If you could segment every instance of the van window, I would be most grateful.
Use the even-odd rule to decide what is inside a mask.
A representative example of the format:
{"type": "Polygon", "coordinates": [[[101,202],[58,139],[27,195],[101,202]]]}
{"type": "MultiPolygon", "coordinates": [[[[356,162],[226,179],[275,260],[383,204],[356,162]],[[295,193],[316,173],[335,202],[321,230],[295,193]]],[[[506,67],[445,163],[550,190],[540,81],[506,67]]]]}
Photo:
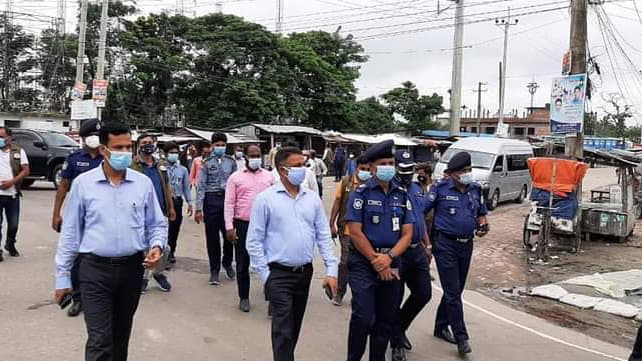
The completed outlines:
{"type": "Polygon", "coordinates": [[[519,154],[515,155],[508,155],[507,158],[507,163],[508,171],[512,171],[527,170],[528,168],[527,161],[530,156],[531,155],[525,154],[519,154]]]}
{"type": "Polygon", "coordinates": [[[495,164],[493,168],[493,172],[503,172],[503,167],[504,157],[503,155],[497,157],[495,164]]]}
{"type": "MultiPolygon", "coordinates": [[[[481,152],[466,150],[471,156],[471,162],[473,168],[479,168],[490,169],[494,156],[493,154],[481,152]]],[[[441,163],[448,163],[453,156],[458,153],[464,151],[464,150],[451,147],[444,153],[440,160],[441,163]]]]}

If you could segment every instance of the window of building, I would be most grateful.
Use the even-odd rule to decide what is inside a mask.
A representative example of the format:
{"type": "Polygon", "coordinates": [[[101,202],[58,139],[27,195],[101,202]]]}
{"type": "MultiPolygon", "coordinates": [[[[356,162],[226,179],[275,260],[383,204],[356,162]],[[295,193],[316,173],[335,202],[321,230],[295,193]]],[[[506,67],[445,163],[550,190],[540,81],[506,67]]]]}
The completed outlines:
{"type": "Polygon", "coordinates": [[[496,130],[496,128],[494,127],[486,127],[485,133],[488,134],[494,134],[496,130]]]}
{"type": "Polygon", "coordinates": [[[525,128],[521,127],[518,127],[514,128],[514,135],[519,136],[523,136],[525,133],[525,128]]]}
{"type": "Polygon", "coordinates": [[[529,127],[527,130],[527,134],[530,135],[535,135],[535,128],[533,128],[529,127]]]}
{"type": "Polygon", "coordinates": [[[4,120],[4,126],[8,128],[20,128],[21,126],[21,121],[17,120],[4,120]]]}
{"type": "Polygon", "coordinates": [[[528,168],[527,161],[530,155],[526,154],[520,154],[518,155],[511,155],[507,156],[507,163],[508,171],[510,171],[527,170],[528,168]]]}
{"type": "Polygon", "coordinates": [[[70,125],[70,121],[63,121],[62,124],[63,127],[69,127],[70,125]]]}
{"type": "Polygon", "coordinates": [[[477,127],[471,127],[471,133],[477,133],[477,127]]]}

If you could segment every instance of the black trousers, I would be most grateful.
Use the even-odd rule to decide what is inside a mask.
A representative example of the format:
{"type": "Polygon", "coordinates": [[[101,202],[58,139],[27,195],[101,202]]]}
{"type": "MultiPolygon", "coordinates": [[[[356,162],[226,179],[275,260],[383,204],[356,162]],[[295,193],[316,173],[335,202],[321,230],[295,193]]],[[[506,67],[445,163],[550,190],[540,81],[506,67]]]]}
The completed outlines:
{"type": "Polygon", "coordinates": [[[265,286],[265,292],[272,311],[272,322],[271,331],[273,355],[273,361],[295,361],[294,354],[299,336],[308,300],[309,290],[313,272],[312,266],[310,264],[303,272],[299,273],[290,272],[272,268],[265,286]]]}
{"type": "Polygon", "coordinates": [[[20,209],[20,196],[0,196],[0,232],[1,234],[2,222],[2,213],[6,218],[7,223],[6,246],[15,246],[19,223],[20,209]]]}
{"type": "Polygon", "coordinates": [[[80,258],[81,257],[77,257],[74,261],[71,271],[71,282],[73,291],[72,298],[74,303],[81,303],[81,295],[79,278],[80,258]]]}
{"type": "Polygon", "coordinates": [[[227,240],[225,236],[226,233],[224,215],[224,194],[206,193],[204,204],[204,216],[206,232],[206,241],[211,274],[218,275],[221,267],[221,235],[223,238],[223,252],[222,263],[225,268],[232,265],[234,248],[232,243],[227,240]]]}
{"type": "Polygon", "coordinates": [[[88,336],[85,351],[85,361],[127,361],[128,347],[134,316],[139,302],[143,272],[143,253],[141,252],[119,264],[107,263],[96,259],[90,255],[81,255],[79,276],[83,307],[88,336]]]}
{"type": "Polygon", "coordinates": [[[630,356],[629,361],[642,361],[642,324],[638,330],[638,331],[633,350],[630,356]]]}
{"type": "Polygon", "coordinates": [[[240,220],[234,220],[234,226],[237,232],[238,238],[239,236],[238,242],[235,247],[236,267],[238,291],[239,297],[241,299],[249,299],[250,283],[250,272],[249,274],[250,261],[246,246],[246,239],[248,230],[249,222],[240,220]]]}
{"type": "Polygon", "coordinates": [[[175,198],[173,199],[176,218],[174,221],[169,221],[168,236],[168,246],[169,244],[171,254],[174,255],[176,250],[178,238],[183,219],[183,198],[175,198]]]}

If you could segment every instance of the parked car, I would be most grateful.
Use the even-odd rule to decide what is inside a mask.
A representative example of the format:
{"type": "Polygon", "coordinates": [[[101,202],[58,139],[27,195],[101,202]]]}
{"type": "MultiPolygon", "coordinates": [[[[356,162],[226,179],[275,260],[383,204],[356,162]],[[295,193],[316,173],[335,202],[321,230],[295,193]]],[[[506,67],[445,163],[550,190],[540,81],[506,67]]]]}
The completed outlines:
{"type": "Polygon", "coordinates": [[[63,169],[63,165],[67,155],[80,148],[80,145],[74,140],[62,133],[52,131],[24,129],[13,129],[13,141],[24,149],[29,161],[31,170],[30,175],[23,182],[23,187],[29,187],[37,180],[45,180],[53,182],[56,189],[61,180],[61,174],[63,169]]]}
{"type": "Polygon", "coordinates": [[[531,189],[531,180],[527,162],[528,158],[533,157],[533,148],[529,143],[513,139],[474,137],[470,137],[459,140],[451,145],[434,168],[433,179],[437,181],[440,180],[449,160],[454,155],[462,151],[467,151],[471,156],[474,180],[482,186],[484,198],[490,210],[495,209],[500,202],[511,200],[521,203],[527,196],[531,189]]]}

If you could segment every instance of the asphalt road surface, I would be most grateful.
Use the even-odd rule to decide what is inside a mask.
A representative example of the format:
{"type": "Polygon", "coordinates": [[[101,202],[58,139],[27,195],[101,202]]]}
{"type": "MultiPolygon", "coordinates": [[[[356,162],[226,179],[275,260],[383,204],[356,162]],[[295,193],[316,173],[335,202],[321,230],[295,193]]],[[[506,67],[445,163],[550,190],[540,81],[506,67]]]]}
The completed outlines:
{"type": "MultiPolygon", "coordinates": [[[[267,309],[258,279],[254,276],[251,293],[252,313],[246,314],[239,311],[235,282],[226,281],[219,287],[208,286],[208,269],[203,227],[187,219],[178,246],[178,262],[169,275],[173,288],[170,293],[161,293],[152,281],[150,289],[143,297],[136,317],[130,348],[130,359],[137,361],[199,361],[203,360],[248,361],[270,361],[271,353],[267,309]]],[[[82,317],[70,318],[52,302],[54,287],[54,258],[57,236],[49,227],[54,192],[49,184],[42,183],[25,192],[18,244],[22,256],[18,258],[7,257],[0,265],[0,361],[83,360],[86,333],[82,317]]],[[[532,361],[577,360],[626,360],[627,350],[551,324],[501,305],[475,292],[467,292],[465,309],[474,353],[467,359],[492,361],[515,360],[532,361]]],[[[317,260],[308,308],[296,354],[299,361],[330,361],[345,360],[350,309],[348,303],[339,308],[328,303],[323,296],[320,281],[324,271],[321,261],[317,260]]],[[[458,360],[456,348],[434,338],[432,332],[435,309],[441,294],[435,281],[433,300],[414,323],[408,334],[415,348],[409,353],[409,360],[458,360]]],[[[326,202],[328,206],[335,184],[328,180],[326,202]]]]}

